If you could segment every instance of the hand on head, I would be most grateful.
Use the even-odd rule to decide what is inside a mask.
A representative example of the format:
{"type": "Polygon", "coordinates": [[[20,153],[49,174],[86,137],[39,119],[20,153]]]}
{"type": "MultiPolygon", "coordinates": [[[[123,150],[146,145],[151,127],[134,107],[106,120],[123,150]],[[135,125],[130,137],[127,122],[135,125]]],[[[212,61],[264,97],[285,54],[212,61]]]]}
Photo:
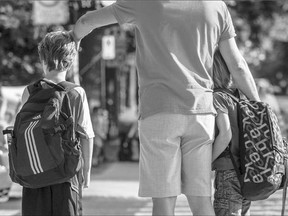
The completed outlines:
{"type": "Polygon", "coordinates": [[[72,29],[71,31],[70,29],[69,34],[75,43],[76,45],[76,50],[79,51],[80,47],[80,45],[81,39],[78,39],[74,33],[72,29]]]}

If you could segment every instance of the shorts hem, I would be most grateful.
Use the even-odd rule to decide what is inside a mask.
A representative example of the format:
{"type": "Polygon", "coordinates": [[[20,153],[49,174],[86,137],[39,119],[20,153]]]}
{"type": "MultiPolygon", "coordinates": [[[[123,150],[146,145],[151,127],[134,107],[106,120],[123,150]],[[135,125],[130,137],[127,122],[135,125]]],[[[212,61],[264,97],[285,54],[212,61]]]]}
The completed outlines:
{"type": "Polygon", "coordinates": [[[181,193],[177,193],[161,194],[154,194],[142,193],[138,193],[139,198],[140,197],[144,197],[142,198],[146,197],[155,198],[163,198],[172,197],[176,197],[180,195],[181,195],[181,193]]]}
{"type": "Polygon", "coordinates": [[[188,193],[182,193],[186,196],[199,197],[212,197],[212,194],[207,195],[203,194],[188,193]]]}

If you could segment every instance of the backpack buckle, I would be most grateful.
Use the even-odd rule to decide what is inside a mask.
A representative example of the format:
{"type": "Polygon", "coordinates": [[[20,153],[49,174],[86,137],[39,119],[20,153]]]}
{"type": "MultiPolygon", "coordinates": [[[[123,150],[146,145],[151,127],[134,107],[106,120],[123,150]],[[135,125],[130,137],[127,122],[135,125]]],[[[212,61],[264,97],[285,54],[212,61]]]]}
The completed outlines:
{"type": "Polygon", "coordinates": [[[65,130],[66,130],[66,126],[62,124],[61,124],[56,127],[46,130],[48,133],[54,135],[65,130]]]}
{"type": "Polygon", "coordinates": [[[3,135],[7,135],[8,134],[12,136],[13,137],[14,137],[14,133],[13,129],[6,129],[2,131],[3,135]]]}
{"type": "Polygon", "coordinates": [[[58,125],[60,126],[61,131],[63,131],[67,129],[65,125],[63,124],[58,125]]]}

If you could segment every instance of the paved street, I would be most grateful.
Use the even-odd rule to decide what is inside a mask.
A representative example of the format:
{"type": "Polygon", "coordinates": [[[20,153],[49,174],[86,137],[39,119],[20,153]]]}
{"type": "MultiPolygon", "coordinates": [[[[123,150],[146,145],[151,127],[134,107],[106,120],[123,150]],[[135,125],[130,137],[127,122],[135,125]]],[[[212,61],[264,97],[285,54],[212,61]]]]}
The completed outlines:
{"type": "MultiPolygon", "coordinates": [[[[98,168],[94,168],[93,171],[91,186],[83,191],[83,200],[84,216],[111,216],[115,215],[122,216],[131,216],[129,215],[142,216],[151,215],[152,205],[150,199],[138,198],[137,194],[138,186],[138,163],[118,162],[116,163],[110,163],[102,165],[98,168]]],[[[272,195],[268,200],[254,202],[251,211],[251,216],[273,216],[280,215],[281,211],[281,206],[282,190],[272,195]]],[[[0,215],[10,216],[15,215],[21,215],[20,212],[21,200],[19,197],[21,193],[21,188],[14,185],[11,193],[12,199],[5,203],[0,203],[0,215]]],[[[175,214],[179,216],[192,215],[187,202],[184,196],[180,196],[177,201],[175,214]]]]}

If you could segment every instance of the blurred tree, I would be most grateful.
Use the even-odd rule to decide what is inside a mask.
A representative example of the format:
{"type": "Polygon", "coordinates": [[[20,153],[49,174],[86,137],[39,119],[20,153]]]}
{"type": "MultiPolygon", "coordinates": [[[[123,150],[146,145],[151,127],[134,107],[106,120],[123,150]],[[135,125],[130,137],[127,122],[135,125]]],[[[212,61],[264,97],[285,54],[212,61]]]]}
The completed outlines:
{"type": "Polygon", "coordinates": [[[266,1],[247,0],[243,1],[227,1],[228,6],[229,6],[238,37],[236,38],[241,51],[248,63],[255,77],[265,77],[270,79],[273,85],[281,86],[284,92],[287,87],[287,82],[283,83],[283,79],[288,79],[288,66],[286,63],[288,35],[288,2],[284,0],[274,1],[266,1]]]}
{"type": "Polygon", "coordinates": [[[0,72],[0,79],[3,85],[11,84],[14,85],[19,85],[30,82],[41,75],[41,71],[37,51],[37,38],[35,38],[35,29],[32,24],[31,16],[32,6],[29,0],[23,0],[19,1],[15,0],[11,0],[7,1],[0,1],[0,72]]]}
{"type": "MultiPolygon", "coordinates": [[[[287,66],[284,59],[287,55],[288,31],[288,4],[287,0],[276,0],[267,1],[249,0],[237,1],[227,0],[226,3],[228,4],[237,33],[237,42],[255,77],[267,77],[272,78],[274,74],[282,78],[273,78],[273,84],[280,85],[279,81],[288,78],[287,66]]],[[[31,15],[32,13],[32,0],[0,0],[0,79],[3,85],[18,85],[25,84],[34,80],[41,76],[41,66],[38,59],[37,46],[38,43],[46,32],[56,28],[56,26],[33,26],[31,15]]],[[[103,6],[100,0],[70,0],[71,22],[73,24],[79,16],[88,10],[97,8],[103,6]]],[[[135,50],[134,37],[133,31],[127,31],[128,47],[128,52],[135,50]]],[[[283,81],[281,86],[284,86],[283,81]]]]}

